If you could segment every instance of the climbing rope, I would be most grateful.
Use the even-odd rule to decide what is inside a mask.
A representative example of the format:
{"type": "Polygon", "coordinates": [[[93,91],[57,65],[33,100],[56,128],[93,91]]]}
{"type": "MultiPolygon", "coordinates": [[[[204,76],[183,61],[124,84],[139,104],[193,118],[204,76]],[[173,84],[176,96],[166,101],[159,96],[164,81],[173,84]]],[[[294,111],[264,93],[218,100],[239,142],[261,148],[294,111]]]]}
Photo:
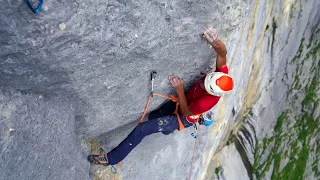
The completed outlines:
{"type": "Polygon", "coordinates": [[[197,129],[196,127],[195,140],[194,147],[192,157],[191,165],[189,173],[189,177],[188,180],[192,179],[191,178],[193,165],[194,163],[194,158],[196,150],[197,141],[198,139],[198,134],[200,127],[199,129],[200,125],[197,129]]]}
{"type": "MultiPolygon", "coordinates": [[[[167,99],[172,100],[174,102],[178,102],[178,98],[174,96],[171,94],[170,94],[167,96],[161,94],[155,93],[151,93],[149,97],[146,105],[144,109],[144,112],[139,121],[139,123],[143,123],[142,122],[146,114],[150,103],[152,98],[154,97],[152,96],[157,96],[167,99]]],[[[176,112],[174,113],[178,116],[176,113],[176,112]]]]}
{"type": "Polygon", "coordinates": [[[29,8],[32,12],[36,14],[40,12],[42,6],[43,0],[39,0],[39,2],[37,7],[35,10],[34,8],[30,2],[29,0],[25,0],[26,3],[29,8]]]}

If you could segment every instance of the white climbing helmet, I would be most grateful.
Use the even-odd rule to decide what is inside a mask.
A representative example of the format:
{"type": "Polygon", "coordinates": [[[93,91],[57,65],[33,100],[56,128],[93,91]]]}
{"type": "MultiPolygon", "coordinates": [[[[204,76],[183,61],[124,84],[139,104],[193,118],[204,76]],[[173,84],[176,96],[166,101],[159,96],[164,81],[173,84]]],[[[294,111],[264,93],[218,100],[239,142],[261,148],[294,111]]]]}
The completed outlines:
{"type": "Polygon", "coordinates": [[[215,96],[221,96],[226,93],[230,92],[233,88],[233,80],[231,76],[227,74],[220,72],[212,72],[206,76],[204,83],[205,88],[208,93],[215,96]]]}

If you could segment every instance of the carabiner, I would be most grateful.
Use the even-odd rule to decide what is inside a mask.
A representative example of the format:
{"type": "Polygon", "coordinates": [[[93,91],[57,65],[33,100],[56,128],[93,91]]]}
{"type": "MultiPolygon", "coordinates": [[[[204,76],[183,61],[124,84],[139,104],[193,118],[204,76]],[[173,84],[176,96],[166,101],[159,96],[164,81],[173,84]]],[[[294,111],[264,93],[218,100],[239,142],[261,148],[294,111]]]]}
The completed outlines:
{"type": "Polygon", "coordinates": [[[117,174],[117,169],[112,165],[111,164],[110,169],[112,174],[117,174]]]}
{"type": "Polygon", "coordinates": [[[42,6],[43,0],[39,0],[39,2],[37,7],[35,10],[34,8],[30,2],[28,1],[30,0],[25,0],[26,3],[29,8],[33,13],[38,14],[40,11],[42,6]]]}
{"type": "Polygon", "coordinates": [[[194,138],[196,138],[196,135],[193,133],[191,133],[191,136],[194,138]]]}
{"type": "Polygon", "coordinates": [[[151,95],[153,98],[154,90],[154,81],[157,73],[155,70],[150,73],[151,79],[151,89],[152,87],[151,91],[151,95]]]}

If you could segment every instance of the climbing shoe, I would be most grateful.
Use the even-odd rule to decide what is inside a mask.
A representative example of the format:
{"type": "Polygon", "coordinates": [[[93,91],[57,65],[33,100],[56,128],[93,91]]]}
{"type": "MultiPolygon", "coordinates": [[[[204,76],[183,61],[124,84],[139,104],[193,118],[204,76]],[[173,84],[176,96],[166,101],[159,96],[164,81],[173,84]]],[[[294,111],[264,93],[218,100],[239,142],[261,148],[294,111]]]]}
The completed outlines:
{"type": "Polygon", "coordinates": [[[107,155],[101,148],[100,153],[100,155],[89,155],[87,158],[87,159],[91,164],[100,165],[108,166],[109,165],[107,157],[107,155]]]}

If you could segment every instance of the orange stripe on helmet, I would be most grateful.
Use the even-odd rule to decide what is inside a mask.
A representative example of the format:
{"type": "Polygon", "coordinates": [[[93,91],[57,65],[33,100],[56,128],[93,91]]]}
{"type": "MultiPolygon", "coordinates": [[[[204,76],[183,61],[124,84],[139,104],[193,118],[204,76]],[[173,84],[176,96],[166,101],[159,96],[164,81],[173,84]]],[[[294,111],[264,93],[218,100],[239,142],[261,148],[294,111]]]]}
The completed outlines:
{"type": "Polygon", "coordinates": [[[223,75],[224,76],[222,76],[216,80],[216,85],[220,87],[223,91],[229,91],[233,89],[233,81],[231,77],[223,75]]]}

